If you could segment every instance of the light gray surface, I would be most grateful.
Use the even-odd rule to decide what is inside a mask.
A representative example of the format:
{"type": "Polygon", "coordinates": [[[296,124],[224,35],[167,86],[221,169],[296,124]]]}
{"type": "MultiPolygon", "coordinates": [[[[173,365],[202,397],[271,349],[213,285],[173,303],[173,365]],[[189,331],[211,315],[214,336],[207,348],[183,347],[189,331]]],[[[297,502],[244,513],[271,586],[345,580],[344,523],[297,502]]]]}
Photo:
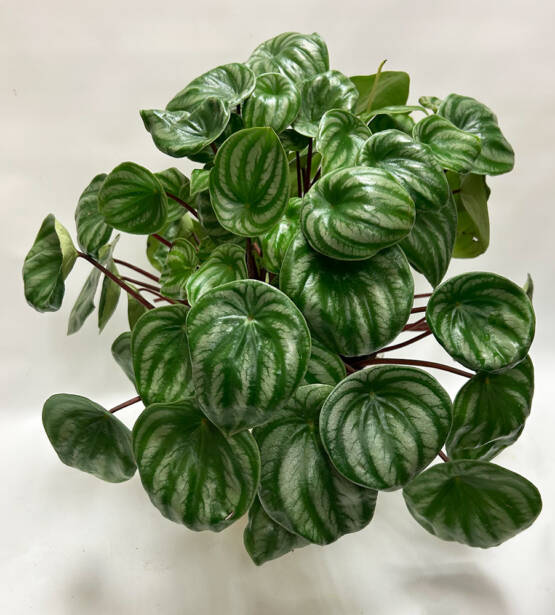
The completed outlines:
{"type": "MultiPolygon", "coordinates": [[[[2,124],[0,182],[2,214],[2,394],[0,463],[3,495],[0,513],[0,613],[53,615],[126,614],[376,614],[553,614],[554,594],[554,355],[553,175],[555,159],[553,2],[450,1],[388,2],[285,0],[280,2],[207,0],[99,2],[4,0],[0,4],[0,47],[2,124]],[[497,458],[500,464],[526,475],[543,492],[544,512],[532,528],[499,548],[484,551],[439,541],[427,534],[406,512],[400,492],[380,495],[375,519],[367,529],[324,549],[309,547],[259,569],[253,566],[242,548],[243,519],[223,534],[197,534],[163,519],[143,494],[138,478],[115,487],[63,466],[52,452],[40,425],[43,399],[55,392],[78,392],[110,406],[134,394],[110,356],[109,344],[125,327],[124,306],[99,338],[92,317],[80,334],[65,338],[66,318],[88,268],[80,262],[69,280],[65,305],[58,314],[39,315],[25,305],[20,278],[21,263],[45,214],[53,211],[70,229],[77,197],[92,176],[129,159],[158,170],[173,163],[155,149],[139,118],[138,108],[161,106],[189,80],[214,65],[245,58],[258,42],[288,29],[321,32],[329,45],[333,67],[351,74],[371,74],[384,57],[390,69],[408,70],[412,79],[412,101],[422,94],[443,96],[452,91],[475,96],[493,107],[518,156],[515,172],[491,181],[492,247],[479,260],[454,262],[451,272],[488,269],[522,282],[529,270],[536,280],[537,337],[532,354],[536,366],[537,388],[532,415],[520,441],[497,458]]],[[[143,239],[123,239],[120,252],[144,264],[143,239]]],[[[438,359],[445,357],[428,339],[417,351],[419,356],[438,359]]],[[[454,395],[461,379],[438,375],[454,395]]],[[[119,414],[131,424],[138,411],[130,407],[119,414]]]]}

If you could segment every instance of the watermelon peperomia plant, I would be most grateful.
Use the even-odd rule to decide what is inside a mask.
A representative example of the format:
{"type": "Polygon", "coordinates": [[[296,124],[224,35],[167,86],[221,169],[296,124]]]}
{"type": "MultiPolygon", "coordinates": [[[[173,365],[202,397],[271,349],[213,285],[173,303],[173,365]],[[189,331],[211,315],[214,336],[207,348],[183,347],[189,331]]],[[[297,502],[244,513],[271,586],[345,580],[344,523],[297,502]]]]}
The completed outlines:
{"type": "Polygon", "coordinates": [[[193,80],[162,109],[141,111],[141,117],[157,148],[167,155],[200,163],[188,179],[177,167],[154,172],[129,161],[93,178],[80,197],[75,214],[78,250],[64,227],[51,215],[46,217],[22,268],[27,302],[39,312],[59,310],[66,279],[78,257],[93,266],[70,314],[68,333],[77,332],[94,309],[94,295],[103,274],[97,321],[101,330],[114,312],[122,288],[127,293],[129,328],[114,341],[111,351],[139,394],[109,410],[86,398],[71,394],[52,395],[44,404],[43,423],[49,439],[62,462],[113,483],[131,479],[137,467],[146,493],[164,516],[193,530],[223,530],[249,511],[243,542],[256,565],[310,543],[324,545],[365,527],[373,517],[378,491],[402,489],[408,510],[425,529],[443,539],[481,547],[496,546],[529,526],[541,511],[541,495],[527,479],[490,461],[519,437],[531,408],[534,368],[528,354],[535,328],[531,280],[523,288],[496,273],[474,272],[443,280],[452,256],[470,259],[486,251],[489,241],[487,176],[511,171],[515,157],[490,108],[468,96],[420,97],[418,105],[407,105],[409,75],[380,69],[374,75],[349,77],[329,67],[328,49],[318,34],[284,33],[258,46],[246,62],[222,65],[193,80]],[[158,275],[116,257],[114,230],[147,236],[147,257],[158,275]],[[430,335],[465,369],[417,359],[395,358],[395,351],[430,335]],[[422,367],[451,372],[467,379],[453,402],[439,382],[422,367]],[[116,411],[140,401],[145,407],[131,431],[113,415],[116,411]],[[434,292],[415,295],[411,266],[428,280],[434,292]],[[413,335],[397,344],[392,341],[405,332],[413,335]],[[412,306],[428,296],[427,305],[412,306]],[[442,461],[428,468],[437,455],[442,461]]]}

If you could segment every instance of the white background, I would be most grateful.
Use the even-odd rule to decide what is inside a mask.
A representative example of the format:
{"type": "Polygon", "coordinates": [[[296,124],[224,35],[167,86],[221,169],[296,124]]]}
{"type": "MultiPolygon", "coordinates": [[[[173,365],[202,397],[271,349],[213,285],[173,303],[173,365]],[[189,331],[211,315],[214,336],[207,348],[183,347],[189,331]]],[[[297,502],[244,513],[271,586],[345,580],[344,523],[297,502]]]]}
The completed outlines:
{"type": "MultiPolygon", "coordinates": [[[[278,0],[121,1],[1,0],[0,7],[1,122],[0,165],[2,275],[0,461],[2,504],[0,508],[0,612],[53,614],[286,614],[547,614],[555,611],[553,507],[554,503],[554,262],[553,258],[555,139],[553,2],[474,1],[278,0]],[[453,262],[451,273],[474,269],[495,271],[522,283],[530,270],[536,282],[537,336],[532,352],[537,382],[533,411],[520,441],[498,457],[497,462],[530,478],[542,491],[545,509],[534,526],[503,546],[485,551],[440,541],[427,534],[406,512],[400,492],[380,495],[374,521],[361,533],[347,536],[327,548],[310,547],[256,569],[242,548],[243,519],[222,534],[195,533],[161,518],[142,491],[138,477],[123,485],[109,485],[62,465],[49,446],[40,421],[43,399],[56,392],[81,393],[109,407],[135,394],[111,358],[108,346],[126,326],[124,304],[99,338],[93,317],[75,337],[64,336],[69,311],[88,269],[85,262],[78,263],[67,284],[66,302],[58,314],[38,315],[24,304],[20,274],[21,264],[43,217],[53,211],[73,232],[73,213],[79,194],[93,176],[129,159],[158,171],[174,163],[155,149],[139,118],[138,108],[161,107],[192,78],[220,63],[245,60],[257,43],[285,30],[319,31],[329,45],[332,67],[349,74],[371,74],[385,57],[389,69],[408,70],[412,79],[412,103],[421,95],[443,96],[452,91],[477,97],[494,108],[518,158],[514,173],[491,180],[492,243],[488,252],[477,260],[453,262]]],[[[144,264],[142,237],[121,241],[119,253],[144,264]]],[[[431,340],[405,355],[446,359],[431,340]]],[[[462,379],[438,375],[454,396],[462,379]]],[[[118,414],[131,425],[139,409],[129,408],[118,414]]]]}

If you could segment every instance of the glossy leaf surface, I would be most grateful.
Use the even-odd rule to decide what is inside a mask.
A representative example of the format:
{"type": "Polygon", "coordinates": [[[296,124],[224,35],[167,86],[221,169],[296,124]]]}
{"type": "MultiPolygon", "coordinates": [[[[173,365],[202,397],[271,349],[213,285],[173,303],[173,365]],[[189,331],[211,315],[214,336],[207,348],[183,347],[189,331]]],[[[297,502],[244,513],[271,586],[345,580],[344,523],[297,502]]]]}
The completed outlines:
{"type": "Polygon", "coordinates": [[[126,331],[119,335],[114,341],[111,347],[111,352],[114,359],[122,369],[131,382],[135,385],[135,379],[131,347],[131,331],[126,331]]]}
{"type": "Polygon", "coordinates": [[[265,268],[269,271],[279,273],[286,252],[293,238],[298,231],[300,222],[300,212],[302,205],[302,199],[295,197],[289,199],[285,213],[278,223],[260,238],[261,245],[265,268]]]}
{"type": "Polygon", "coordinates": [[[198,214],[200,223],[208,235],[215,240],[230,240],[237,238],[222,226],[218,220],[211,202],[209,191],[202,191],[193,198],[192,204],[198,214]]]}
{"type": "MultiPolygon", "coordinates": [[[[175,167],[171,167],[155,174],[167,195],[169,193],[183,200],[188,201],[190,197],[190,182],[188,178],[175,167]]],[[[167,216],[166,225],[170,224],[181,219],[185,215],[185,210],[181,204],[169,197],[167,199],[167,216]]]]}
{"type": "Polygon", "coordinates": [[[75,213],[75,219],[78,243],[81,249],[88,254],[95,256],[98,254],[98,250],[109,241],[113,228],[106,224],[102,215],[100,214],[98,206],[98,194],[107,174],[99,174],[93,178],[80,196],[75,213]]]}
{"type": "Polygon", "coordinates": [[[407,73],[399,71],[379,71],[379,73],[367,76],[354,76],[350,78],[355,85],[359,93],[359,98],[355,110],[357,114],[368,112],[373,109],[377,109],[393,105],[404,105],[407,100],[409,91],[410,79],[407,73]]]}
{"type": "Polygon", "coordinates": [[[490,232],[488,205],[489,189],[483,176],[474,174],[469,174],[464,176],[450,177],[456,205],[458,218],[456,239],[453,251],[454,258],[473,258],[485,252],[489,246],[490,232]]]}
{"type": "Polygon", "coordinates": [[[339,355],[332,352],[323,344],[312,336],[311,356],[309,360],[306,374],[301,384],[305,385],[312,384],[325,384],[334,386],[342,380],[346,375],[345,365],[339,355]]]}
{"type": "Polygon", "coordinates": [[[80,330],[87,318],[95,309],[94,299],[100,279],[101,273],[95,266],[90,272],[86,279],[84,284],[71,310],[68,322],[67,335],[73,334],[80,330]]]}
{"type": "MultiPolygon", "coordinates": [[[[98,327],[100,333],[104,329],[107,323],[113,315],[116,309],[121,293],[121,287],[107,276],[104,276],[102,283],[98,309],[98,327]]],[[[106,268],[118,277],[119,273],[111,257],[110,258],[106,268]]]]}
{"type": "Polygon", "coordinates": [[[207,191],[209,187],[209,183],[210,171],[205,169],[194,169],[191,174],[190,189],[190,196],[191,198],[204,191],[207,191]]]}
{"type": "Polygon", "coordinates": [[[186,283],[190,276],[196,268],[198,264],[198,260],[197,253],[194,246],[188,240],[178,238],[174,242],[166,258],[164,266],[160,278],[161,294],[168,297],[178,299],[186,299],[186,283]]]}

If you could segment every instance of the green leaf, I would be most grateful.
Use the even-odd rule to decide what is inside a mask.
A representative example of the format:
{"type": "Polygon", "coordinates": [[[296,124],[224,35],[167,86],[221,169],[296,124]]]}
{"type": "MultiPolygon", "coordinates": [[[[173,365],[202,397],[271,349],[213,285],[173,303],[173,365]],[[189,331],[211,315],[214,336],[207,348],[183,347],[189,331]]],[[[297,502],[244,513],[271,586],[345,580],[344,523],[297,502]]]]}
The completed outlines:
{"type": "Polygon", "coordinates": [[[351,167],[337,169],[321,177],[305,196],[301,213],[301,227],[311,246],[319,252],[329,257],[340,260],[356,260],[367,259],[381,250],[398,242],[408,235],[414,223],[415,209],[412,199],[400,183],[396,181],[392,175],[380,169],[365,167],[351,167]]]}
{"type": "Polygon", "coordinates": [[[454,196],[457,207],[458,222],[457,227],[457,234],[453,252],[454,258],[473,258],[485,252],[489,246],[490,230],[487,202],[490,192],[484,176],[472,174],[452,178],[454,196]]]}
{"type": "Polygon", "coordinates": [[[247,511],[255,495],[259,480],[260,460],[258,449],[253,437],[248,431],[227,438],[207,420],[193,399],[189,398],[178,402],[152,405],[140,415],[133,429],[133,448],[142,483],[152,502],[164,517],[196,531],[208,530],[219,532],[233,523],[247,511]]]}
{"type": "Polygon", "coordinates": [[[451,401],[448,394],[432,376],[420,369],[390,365],[382,365],[364,369],[347,377],[337,385],[324,403],[320,418],[320,430],[323,443],[334,465],[341,474],[354,483],[370,488],[389,491],[400,488],[431,463],[442,447],[448,434],[451,421],[451,401]]]}
{"type": "Polygon", "coordinates": [[[80,196],[75,213],[75,219],[78,243],[81,249],[88,254],[95,256],[98,254],[98,250],[109,241],[113,228],[106,224],[98,209],[98,193],[106,177],[106,173],[95,176],[80,196]]]}
{"type": "Polygon", "coordinates": [[[25,259],[22,272],[23,276],[25,297],[29,305],[39,312],[46,312],[57,311],[60,307],[63,299],[65,288],[64,281],[71,270],[77,257],[77,252],[74,247],[67,231],[55,218],[51,213],[43,221],[33,244],[25,259]]]}
{"type": "Polygon", "coordinates": [[[136,324],[139,319],[148,309],[143,304],[138,301],[131,295],[127,293],[128,308],[127,312],[128,318],[128,322],[130,330],[133,330],[136,324]]]}
{"type": "Polygon", "coordinates": [[[227,283],[248,278],[245,257],[245,251],[242,247],[235,244],[225,243],[215,248],[211,253],[207,260],[193,273],[189,277],[186,284],[186,292],[189,303],[193,306],[206,292],[227,283]]]}
{"type": "Polygon", "coordinates": [[[512,444],[520,435],[530,411],[534,388],[534,373],[532,361],[527,357],[513,368],[499,374],[476,374],[458,392],[454,404],[453,421],[446,446],[449,457],[453,459],[475,459],[490,460],[505,448],[512,444]]]}
{"type": "MultiPolygon", "coordinates": [[[[162,171],[154,174],[159,181],[166,193],[170,193],[187,202],[190,197],[190,181],[183,173],[174,167],[162,171]]],[[[185,213],[183,206],[172,199],[167,198],[167,213],[168,211],[166,225],[181,219],[185,213]]]]}
{"type": "Polygon", "coordinates": [[[438,210],[417,211],[414,225],[409,235],[399,243],[413,268],[424,275],[433,287],[437,286],[443,278],[449,266],[453,251],[457,229],[457,211],[454,199],[450,198],[446,206],[438,210]]]}
{"type": "Polygon", "coordinates": [[[209,189],[209,184],[210,170],[202,169],[194,169],[191,174],[190,193],[190,198],[196,197],[196,195],[209,189]]]}
{"type": "Polygon", "coordinates": [[[292,129],[288,129],[278,135],[283,146],[286,151],[300,152],[306,149],[310,141],[310,138],[306,136],[299,133],[292,129]]]}
{"type": "Polygon", "coordinates": [[[133,329],[131,342],[134,370],[138,391],[146,406],[156,402],[171,402],[183,399],[191,392],[191,365],[186,330],[187,306],[176,304],[150,310],[141,316],[133,329]]]}
{"type": "Polygon", "coordinates": [[[419,104],[426,108],[431,110],[435,113],[437,112],[442,102],[440,98],[433,96],[423,96],[418,99],[419,104]]]}
{"type": "Polygon", "coordinates": [[[301,384],[305,385],[312,384],[325,384],[334,386],[340,382],[346,375],[345,365],[340,357],[336,354],[332,352],[320,342],[316,338],[312,337],[311,354],[309,360],[306,374],[301,384]]]}
{"type": "Polygon", "coordinates": [[[222,226],[232,233],[243,236],[253,236],[266,231],[276,224],[283,214],[287,205],[288,197],[288,166],[286,154],[275,132],[269,128],[251,128],[238,131],[228,138],[218,151],[210,177],[210,195],[213,208],[222,226]]]}
{"type": "Polygon", "coordinates": [[[416,124],[413,131],[414,138],[427,145],[438,162],[444,168],[459,173],[466,173],[470,171],[481,150],[481,143],[479,137],[459,129],[447,119],[437,115],[432,115],[423,119],[416,124]]]}
{"type": "Polygon", "coordinates": [[[122,422],[99,405],[84,397],[68,394],[57,394],[50,397],[44,404],[42,418],[45,431],[60,460],[67,465],[92,474],[105,481],[116,483],[126,481],[134,475],[136,468],[132,450],[131,433],[122,422]]]}
{"type": "Polygon", "coordinates": [[[299,228],[299,220],[302,203],[302,199],[295,197],[289,199],[285,213],[275,226],[266,233],[260,237],[264,265],[267,270],[278,274],[286,252],[294,236],[299,228]]]}
{"type": "MultiPolygon", "coordinates": [[[[157,233],[172,243],[178,238],[183,238],[194,242],[193,233],[197,231],[194,221],[189,214],[184,214],[180,219],[168,224],[157,233]]],[[[167,256],[169,252],[169,248],[154,237],[150,236],[147,239],[147,244],[146,255],[151,265],[156,269],[161,272],[164,266],[167,256]]],[[[194,199],[192,203],[196,206],[194,199]]]]}
{"type": "Polygon", "coordinates": [[[354,166],[357,161],[358,155],[364,143],[371,135],[370,131],[364,122],[348,111],[337,109],[333,109],[326,112],[320,121],[316,142],[316,148],[322,156],[322,175],[337,168],[354,166]]]}
{"type": "Polygon", "coordinates": [[[218,220],[211,202],[209,191],[204,191],[197,194],[191,203],[198,213],[200,223],[208,235],[213,238],[219,240],[231,240],[237,238],[223,227],[218,220]]]}
{"type": "Polygon", "coordinates": [[[322,545],[333,542],[345,534],[361,530],[369,523],[373,516],[377,493],[373,490],[362,488],[349,482],[337,474],[323,448],[318,431],[318,416],[325,399],[332,389],[326,385],[307,385],[299,388],[284,409],[262,427],[255,428],[254,434],[260,448],[261,462],[261,477],[259,495],[262,505],[271,518],[289,531],[297,534],[311,542],[322,545]]]}
{"type": "Polygon", "coordinates": [[[375,115],[368,124],[369,128],[373,134],[386,131],[387,130],[397,130],[412,136],[415,124],[414,120],[407,114],[395,114],[397,113],[388,114],[383,114],[375,115]]]}
{"type": "Polygon", "coordinates": [[[243,116],[245,127],[260,127],[269,126],[278,134],[286,128],[296,119],[301,103],[301,97],[299,91],[289,79],[280,73],[266,73],[257,77],[255,89],[250,97],[246,100],[243,110],[243,116]]]}
{"type": "Polygon", "coordinates": [[[449,186],[444,173],[427,148],[399,130],[387,130],[373,135],[366,141],[359,155],[359,164],[367,165],[371,167],[378,167],[387,171],[405,188],[413,200],[417,210],[438,210],[447,204],[450,195],[449,186]]]}
{"type": "Polygon", "coordinates": [[[340,71],[330,70],[305,81],[302,85],[301,92],[301,105],[296,119],[293,126],[296,131],[310,137],[316,137],[320,121],[325,112],[332,109],[338,109],[353,111],[358,98],[358,92],[354,84],[344,75],[340,71]]]}
{"type": "Polygon", "coordinates": [[[224,130],[228,122],[230,115],[229,107],[220,99],[211,97],[204,100],[194,107],[193,111],[181,110],[177,111],[159,110],[142,110],[140,114],[146,129],[150,133],[157,148],[165,154],[175,157],[189,156],[198,152],[214,141],[224,130]]]}
{"type": "Polygon", "coordinates": [[[375,108],[370,111],[360,115],[361,120],[367,123],[371,121],[375,117],[380,115],[395,116],[401,115],[407,116],[411,113],[417,111],[428,113],[424,107],[417,105],[391,105],[379,108],[375,108]]]}
{"type": "MultiPolygon", "coordinates": [[[[121,291],[121,287],[107,276],[104,276],[101,289],[101,293],[99,301],[98,318],[98,322],[99,332],[102,332],[107,323],[114,313],[118,303],[121,291]]],[[[117,276],[120,276],[114,263],[112,258],[110,258],[107,269],[117,276]]]]}
{"type": "Polygon", "coordinates": [[[207,72],[190,82],[186,87],[173,97],[166,107],[168,111],[191,111],[201,104],[208,98],[218,98],[229,107],[238,105],[250,95],[255,86],[255,77],[253,73],[246,65],[239,63],[231,63],[219,66],[207,72]]]}
{"type": "Polygon", "coordinates": [[[90,272],[86,279],[84,284],[72,308],[68,322],[67,335],[73,334],[80,330],[87,318],[95,309],[94,299],[100,278],[101,272],[95,266],[90,272]]]}
{"type": "Polygon", "coordinates": [[[185,239],[176,239],[166,259],[165,264],[160,277],[161,293],[165,296],[181,300],[186,298],[186,282],[198,265],[198,259],[195,247],[190,242],[185,239]]]}
{"type": "Polygon", "coordinates": [[[126,162],[115,167],[105,180],[99,192],[99,210],[104,218],[105,222],[122,231],[134,234],[147,234],[156,232],[164,226],[167,218],[167,198],[164,190],[159,180],[147,169],[131,162],[126,162]]]}
{"type": "Polygon", "coordinates": [[[288,297],[272,286],[256,280],[243,280],[229,283],[207,292],[193,306],[186,321],[193,368],[193,378],[199,402],[207,416],[225,433],[233,433],[267,421],[272,415],[295,391],[305,374],[310,353],[310,336],[304,318],[288,297]]]}
{"type": "Polygon", "coordinates": [[[253,562],[258,566],[287,554],[297,548],[301,548],[311,543],[301,537],[288,531],[280,525],[272,520],[270,516],[265,512],[258,497],[255,497],[248,516],[248,523],[243,533],[244,545],[253,562]]]}
{"type": "Polygon", "coordinates": [[[492,273],[475,272],[456,276],[441,284],[434,292],[427,305],[426,319],[436,339],[455,360],[475,371],[495,372],[514,366],[525,357],[533,340],[535,328],[535,316],[531,303],[522,288],[506,278],[492,273]]]}
{"type": "Polygon", "coordinates": [[[534,291],[534,284],[532,276],[528,273],[527,276],[525,283],[523,286],[523,289],[526,294],[532,303],[534,291]]]}
{"type": "Polygon", "coordinates": [[[131,347],[131,331],[126,331],[118,336],[114,341],[111,347],[112,356],[133,384],[135,387],[135,379],[131,347]]]}
{"type": "Polygon", "coordinates": [[[358,114],[393,105],[405,105],[408,97],[410,81],[408,73],[397,71],[380,71],[376,74],[367,76],[354,76],[350,79],[355,85],[359,93],[359,98],[354,112],[358,114]]]}
{"type": "Polygon", "coordinates": [[[396,246],[382,251],[372,258],[357,262],[343,262],[327,258],[313,251],[300,232],[289,247],[281,269],[279,283],[281,289],[293,300],[303,313],[311,329],[319,339],[325,340],[330,350],[345,356],[358,356],[372,353],[385,346],[396,337],[408,320],[413,302],[414,283],[407,260],[401,249],[396,246]]]}
{"type": "Polygon", "coordinates": [[[481,141],[481,150],[479,155],[473,163],[472,172],[484,175],[497,175],[511,171],[514,165],[514,153],[511,146],[504,136],[499,128],[496,115],[486,106],[473,98],[454,94],[450,94],[441,104],[438,111],[439,115],[444,117],[451,122],[458,128],[464,131],[478,136],[481,141]]]}
{"type": "Polygon", "coordinates": [[[541,497],[536,487],[522,476],[494,464],[480,461],[460,460],[436,465],[427,470],[405,487],[403,494],[410,513],[427,531],[444,540],[455,541],[472,546],[486,548],[498,545],[529,527],[540,513],[542,506],[541,497]]]}
{"type": "Polygon", "coordinates": [[[329,70],[329,59],[327,45],[317,33],[306,35],[295,32],[285,32],[260,44],[251,55],[247,63],[257,75],[272,72],[278,72],[284,75],[296,84],[329,70]]]}

